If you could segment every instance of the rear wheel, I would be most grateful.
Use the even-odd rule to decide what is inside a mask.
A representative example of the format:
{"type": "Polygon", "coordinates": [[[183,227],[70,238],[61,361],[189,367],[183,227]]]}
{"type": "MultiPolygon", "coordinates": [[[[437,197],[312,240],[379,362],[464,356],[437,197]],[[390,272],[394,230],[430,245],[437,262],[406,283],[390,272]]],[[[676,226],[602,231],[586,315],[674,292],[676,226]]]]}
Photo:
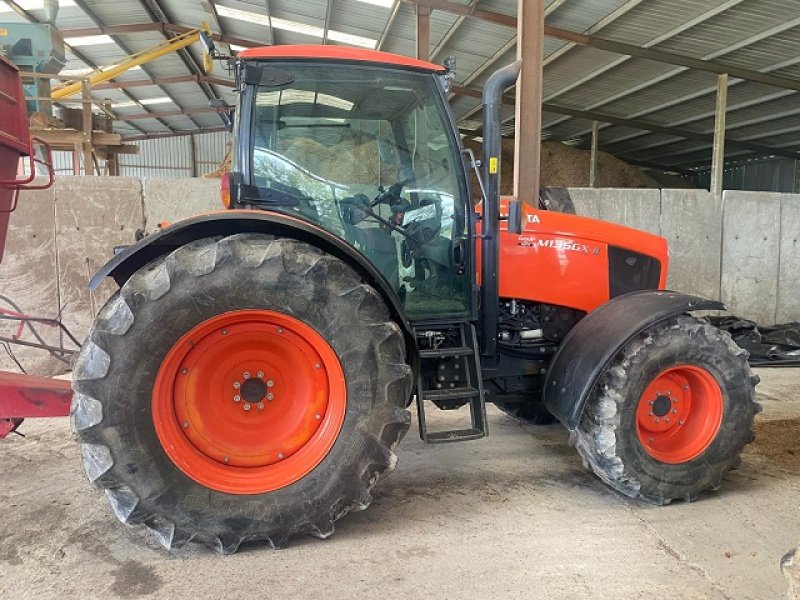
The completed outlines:
{"type": "Polygon", "coordinates": [[[89,479],[105,491],[118,518],[128,524],[144,524],[156,540],[169,549],[195,539],[223,553],[234,552],[243,541],[266,541],[277,548],[295,534],[331,535],[334,521],[354,509],[364,509],[371,501],[370,488],[397,463],[393,449],[409,427],[410,415],[405,408],[411,393],[411,372],[405,361],[404,339],[379,295],[343,262],[305,243],[255,234],[242,234],[190,243],[135,273],[103,308],[75,364],[72,422],[80,438],[83,463],[89,479]]]}
{"type": "Polygon", "coordinates": [[[755,385],[758,380],[750,371],[746,352],[734,344],[729,335],[700,320],[686,316],[680,316],[652,328],[629,342],[603,374],[591,396],[573,440],[587,467],[613,488],[631,497],[638,497],[656,504],[666,504],[675,499],[694,500],[703,490],[718,489],[726,472],[738,465],[743,447],[753,439],[752,425],[759,406],[755,401],[755,385]]]}

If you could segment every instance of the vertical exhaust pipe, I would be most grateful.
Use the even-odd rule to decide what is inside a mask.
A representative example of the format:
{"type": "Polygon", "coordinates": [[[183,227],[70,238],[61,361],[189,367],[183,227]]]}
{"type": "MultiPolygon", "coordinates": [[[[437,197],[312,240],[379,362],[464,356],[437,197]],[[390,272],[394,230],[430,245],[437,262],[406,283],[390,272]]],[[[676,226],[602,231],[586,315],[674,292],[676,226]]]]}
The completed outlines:
{"type": "MultiPolygon", "coordinates": [[[[483,92],[483,177],[486,191],[482,219],[482,264],[480,297],[481,301],[481,354],[488,358],[496,358],[499,314],[499,287],[498,276],[499,254],[499,208],[501,159],[502,143],[500,131],[502,99],[505,90],[515,83],[520,73],[522,60],[517,61],[495,72],[486,82],[483,92]]],[[[487,367],[491,368],[492,363],[488,363],[487,367]]]]}

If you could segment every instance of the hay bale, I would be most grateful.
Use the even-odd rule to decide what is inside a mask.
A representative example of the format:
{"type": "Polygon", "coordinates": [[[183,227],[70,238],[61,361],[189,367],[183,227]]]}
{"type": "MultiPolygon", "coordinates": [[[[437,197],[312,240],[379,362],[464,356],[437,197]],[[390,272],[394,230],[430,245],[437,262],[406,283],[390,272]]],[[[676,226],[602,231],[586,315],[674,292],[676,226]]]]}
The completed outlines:
{"type": "MultiPolygon", "coordinates": [[[[558,142],[542,142],[541,152],[540,185],[544,187],[589,187],[590,152],[558,142]]],[[[597,187],[630,188],[663,188],[662,183],[646,174],[643,170],[627,163],[606,152],[601,151],[598,155],[597,187]]],[[[514,139],[504,139],[502,143],[502,168],[501,195],[513,195],[514,139]]],[[[482,145],[472,140],[466,139],[463,143],[479,157],[482,151],[482,145]]],[[[670,181],[670,186],[687,187],[685,180],[670,181]]],[[[477,189],[477,182],[473,181],[473,189],[477,189]]]]}

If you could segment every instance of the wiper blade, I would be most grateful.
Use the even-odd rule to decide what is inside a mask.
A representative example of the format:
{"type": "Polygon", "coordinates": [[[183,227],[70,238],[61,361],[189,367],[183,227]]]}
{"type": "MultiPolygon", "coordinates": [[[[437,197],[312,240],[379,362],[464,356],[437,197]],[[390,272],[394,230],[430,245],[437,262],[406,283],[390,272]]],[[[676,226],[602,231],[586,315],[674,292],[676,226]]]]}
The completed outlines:
{"type": "Polygon", "coordinates": [[[242,185],[242,198],[244,202],[256,204],[276,205],[287,206],[296,206],[300,204],[301,198],[276,188],[259,187],[250,185],[242,185]]]}

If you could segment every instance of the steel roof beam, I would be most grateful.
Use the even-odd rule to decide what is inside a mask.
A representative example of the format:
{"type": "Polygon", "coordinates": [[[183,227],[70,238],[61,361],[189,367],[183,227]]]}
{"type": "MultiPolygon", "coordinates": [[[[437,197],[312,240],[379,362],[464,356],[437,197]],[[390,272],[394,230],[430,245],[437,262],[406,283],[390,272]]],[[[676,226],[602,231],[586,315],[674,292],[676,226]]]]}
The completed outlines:
{"type": "MultiPolygon", "coordinates": [[[[94,35],[105,33],[110,34],[125,34],[156,31],[158,32],[185,33],[192,30],[193,28],[172,23],[152,22],[132,24],[104,26],[102,30],[98,27],[91,27],[77,28],[61,30],[63,37],[76,37],[94,35]]],[[[212,33],[212,39],[223,43],[232,44],[248,47],[264,46],[263,42],[240,38],[227,35],[212,33]]]]}
{"type": "Polygon", "coordinates": [[[154,80],[148,79],[108,82],[95,85],[93,89],[126,89],[134,87],[157,86],[182,83],[197,83],[201,81],[222,87],[234,87],[234,81],[232,80],[208,76],[186,75],[180,75],[178,76],[162,77],[154,80]]]}
{"type": "MultiPolygon", "coordinates": [[[[595,33],[601,30],[615,21],[631,10],[643,0],[630,0],[596,23],[588,32],[595,33]]],[[[501,50],[492,57],[463,84],[468,86],[475,78],[498,60],[507,50],[505,46],[501,50]]],[[[543,68],[552,62],[576,45],[572,43],[568,43],[546,57],[543,62],[543,68]]],[[[554,0],[547,8],[545,12],[545,18],[565,3],[558,0],[554,0]]],[[[469,118],[481,110],[481,106],[479,105],[461,117],[461,119],[469,118]]],[[[516,36],[512,41],[510,47],[514,46],[516,42],[516,36]]]]}
{"type": "Polygon", "coordinates": [[[324,29],[322,43],[323,45],[327,44],[330,27],[331,16],[333,8],[333,4],[334,0],[327,0],[326,5],[326,13],[324,21],[324,29]]]}
{"type": "Polygon", "coordinates": [[[151,139],[156,139],[172,137],[181,137],[189,135],[194,135],[219,132],[229,132],[228,128],[223,126],[216,127],[187,131],[177,131],[173,133],[146,133],[142,135],[130,136],[123,137],[125,141],[139,141],[151,139]]]}
{"type": "MultiPolygon", "coordinates": [[[[272,25],[272,15],[271,4],[270,0],[264,0],[265,9],[269,25],[268,31],[269,37],[269,45],[275,45],[275,31],[272,25]]],[[[264,44],[258,43],[259,47],[264,44]]]]}
{"type": "MultiPolygon", "coordinates": [[[[160,5],[158,0],[138,0],[139,4],[143,6],[150,16],[154,21],[166,23],[171,21],[160,5]]],[[[178,50],[177,55],[189,72],[198,75],[206,75],[203,69],[197,62],[191,53],[186,47],[178,50]]],[[[217,95],[208,84],[198,82],[198,85],[208,100],[216,99],[217,95]]],[[[163,31],[162,35],[168,40],[172,38],[174,34],[163,31]]],[[[86,0],[75,0],[83,2],[86,0]]]]}
{"type": "MultiPolygon", "coordinates": [[[[84,0],[74,0],[76,4],[101,31],[104,34],[109,35],[105,30],[104,29],[105,25],[89,7],[84,0]]],[[[110,35],[113,40],[122,51],[129,55],[135,54],[117,35],[110,35]]],[[[162,92],[177,106],[180,108],[181,106],[177,99],[164,88],[161,87],[162,92]]],[[[152,74],[145,65],[141,65],[142,70],[146,75],[152,79],[154,78],[152,74]]],[[[134,99],[137,103],[141,105],[141,101],[135,98],[134,99]]],[[[200,127],[193,119],[192,121],[196,126],[200,127]]],[[[169,130],[173,128],[168,126],[169,130]]]]}
{"type": "MultiPolygon", "coordinates": [[[[649,48],[664,42],[680,34],[713,17],[718,15],[743,2],[743,0],[729,0],[724,3],[711,9],[647,42],[642,48],[649,48]]],[[[571,83],[546,97],[544,101],[549,101],[595,79],[604,73],[630,60],[634,55],[626,55],[618,58],[582,78],[571,83]]],[[[566,118],[547,125],[551,127],[567,120],[566,118]]],[[[586,108],[591,109],[603,104],[598,103],[586,108]]],[[[683,67],[673,72],[682,72],[687,69],[683,67]]]]}
{"type": "MultiPolygon", "coordinates": [[[[466,15],[459,15],[453,24],[448,30],[430,54],[430,62],[435,62],[439,54],[450,40],[456,33],[466,19],[466,15]]],[[[474,8],[480,0],[470,0],[468,6],[474,8]]]]}
{"type": "Polygon", "coordinates": [[[403,0],[395,0],[383,31],[376,45],[376,50],[382,50],[382,49],[388,37],[398,14],[403,0]]]}
{"type": "MultiPolygon", "coordinates": [[[[713,143],[713,134],[707,134],[694,131],[668,127],[637,119],[628,119],[594,111],[579,110],[543,102],[542,109],[545,112],[589,120],[611,123],[621,126],[629,127],[691,140],[713,143]]],[[[745,148],[758,153],[781,155],[800,160],[800,152],[750,143],[749,141],[727,138],[727,145],[745,148]]],[[[477,97],[481,97],[481,90],[459,86],[452,86],[451,91],[456,94],[477,97]]],[[[514,105],[513,97],[505,96],[506,104],[514,105]]],[[[474,131],[472,135],[479,135],[480,129],[474,131]]]]}
{"type": "MultiPolygon", "coordinates": [[[[166,111],[158,113],[145,113],[129,115],[117,115],[117,120],[122,121],[129,122],[148,119],[159,119],[168,117],[183,116],[188,116],[201,113],[215,112],[218,110],[213,107],[196,107],[170,111],[166,111]]],[[[197,125],[198,129],[202,128],[198,125],[197,125]]]]}
{"type": "MultiPolygon", "coordinates": [[[[792,20],[749,37],[705,56],[704,59],[714,59],[751,45],[777,34],[800,25],[800,17],[792,20]]],[[[592,110],[606,105],[676,76],[686,71],[686,68],[678,68],[604,99],[585,108],[592,110]]],[[[671,101],[639,112],[629,116],[635,118],[641,116],[700,97],[708,94],[716,93],[716,86],[711,86],[700,92],[696,92],[671,101]]],[[[761,70],[765,74],[800,62],[800,58],[793,58],[769,66],[761,70]]],[[[737,85],[747,80],[736,78],[730,85],[737,85]]],[[[575,135],[583,135],[588,134],[588,130],[580,132],[575,135]]],[[[676,126],[693,121],[687,120],[682,123],[676,123],[676,126]]],[[[703,116],[693,120],[700,120],[707,117],[703,116]]],[[[639,136],[630,136],[629,140],[639,136]]]]}
{"type": "MultiPolygon", "coordinates": [[[[654,49],[642,47],[574,32],[551,26],[545,24],[545,35],[584,46],[619,54],[632,56],[661,63],[687,67],[692,69],[721,74],[727,73],[731,76],[789,89],[800,90],[800,80],[772,75],[721,63],[654,49]]],[[[516,28],[517,17],[480,9],[470,9],[465,5],[457,4],[449,0],[402,0],[407,3],[427,6],[431,8],[468,16],[516,28]]]]}

